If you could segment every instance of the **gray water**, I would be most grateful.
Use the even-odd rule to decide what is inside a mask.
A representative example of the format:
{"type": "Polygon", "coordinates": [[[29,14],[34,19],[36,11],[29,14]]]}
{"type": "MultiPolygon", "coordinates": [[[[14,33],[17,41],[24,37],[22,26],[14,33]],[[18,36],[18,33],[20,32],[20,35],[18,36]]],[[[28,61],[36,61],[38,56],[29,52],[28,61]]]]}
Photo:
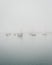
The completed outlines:
{"type": "Polygon", "coordinates": [[[43,36],[42,34],[37,34],[37,36],[33,37],[26,34],[24,34],[23,38],[21,38],[14,36],[13,35],[9,37],[3,36],[0,35],[0,65],[52,65],[52,34],[47,34],[47,36],[43,36]]]}

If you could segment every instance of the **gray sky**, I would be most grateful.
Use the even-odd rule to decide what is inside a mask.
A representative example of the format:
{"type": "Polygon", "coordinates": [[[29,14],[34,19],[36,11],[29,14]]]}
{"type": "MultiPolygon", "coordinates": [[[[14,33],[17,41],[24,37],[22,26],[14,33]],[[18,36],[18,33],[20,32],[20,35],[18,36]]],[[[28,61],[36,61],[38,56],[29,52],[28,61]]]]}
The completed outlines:
{"type": "Polygon", "coordinates": [[[34,31],[37,32],[41,32],[46,31],[44,32],[48,31],[46,32],[52,32],[52,0],[0,0],[0,32],[18,32],[22,30],[24,32],[34,31]]]}

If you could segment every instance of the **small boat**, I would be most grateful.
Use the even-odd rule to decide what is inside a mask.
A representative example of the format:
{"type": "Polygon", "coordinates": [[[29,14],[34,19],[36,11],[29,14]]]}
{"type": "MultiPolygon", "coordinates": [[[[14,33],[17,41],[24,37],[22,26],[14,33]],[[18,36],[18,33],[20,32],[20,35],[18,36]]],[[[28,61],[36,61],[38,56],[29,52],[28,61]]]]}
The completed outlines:
{"type": "Polygon", "coordinates": [[[36,36],[36,34],[34,33],[30,33],[31,36],[36,36]]]}
{"type": "Polygon", "coordinates": [[[4,34],[7,36],[8,36],[8,34],[4,34]]]}
{"type": "Polygon", "coordinates": [[[9,36],[11,36],[11,33],[8,33],[9,36]]]}
{"type": "Polygon", "coordinates": [[[11,33],[7,33],[4,35],[8,36],[11,36],[11,33]]]}
{"type": "Polygon", "coordinates": [[[44,33],[42,35],[46,36],[48,34],[44,33]]]}
{"type": "Polygon", "coordinates": [[[23,33],[17,33],[18,38],[19,37],[23,37],[23,33]]]}
{"type": "Polygon", "coordinates": [[[16,36],[16,33],[12,34],[15,36],[16,36]]]}

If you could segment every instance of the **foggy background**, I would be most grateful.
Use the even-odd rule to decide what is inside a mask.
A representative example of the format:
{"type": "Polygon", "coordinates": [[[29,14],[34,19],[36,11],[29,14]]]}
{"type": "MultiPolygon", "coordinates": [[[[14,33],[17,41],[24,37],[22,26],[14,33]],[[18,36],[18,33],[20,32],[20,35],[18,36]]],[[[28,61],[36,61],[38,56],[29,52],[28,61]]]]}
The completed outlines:
{"type": "Polygon", "coordinates": [[[31,31],[38,32],[52,32],[52,0],[0,0],[0,32],[19,32],[22,28],[23,32],[31,31]]]}
{"type": "MultiPolygon", "coordinates": [[[[23,33],[28,32],[52,32],[52,0],[0,0],[0,32],[3,33],[9,32],[14,33],[15,31],[15,33],[20,32],[25,32],[23,33]]],[[[6,37],[4,33],[3,35],[0,35],[0,65],[5,65],[3,64],[8,65],[6,64],[11,65],[17,65],[18,63],[18,65],[22,64],[20,65],[27,64],[44,65],[48,64],[46,65],[52,65],[52,34],[48,34],[47,36],[44,36],[40,34],[39,36],[38,33],[36,37],[31,37],[30,35],[24,34],[23,38],[21,40],[19,37],[13,36],[13,33],[12,36],[10,37],[6,37]]]]}

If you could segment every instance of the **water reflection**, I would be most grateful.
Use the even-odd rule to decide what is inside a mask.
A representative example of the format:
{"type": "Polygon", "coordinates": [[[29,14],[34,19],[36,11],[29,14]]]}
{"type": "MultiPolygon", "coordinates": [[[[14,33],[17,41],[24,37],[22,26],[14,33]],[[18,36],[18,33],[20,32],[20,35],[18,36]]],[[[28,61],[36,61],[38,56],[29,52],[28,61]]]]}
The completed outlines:
{"type": "MultiPolygon", "coordinates": [[[[41,35],[39,36],[37,35],[37,32],[36,35],[35,35],[35,33],[31,34],[27,36],[24,35],[24,33],[15,33],[12,35],[18,38],[20,38],[19,40],[15,38],[15,39],[12,40],[12,37],[10,41],[9,39],[6,40],[4,39],[3,40],[0,40],[0,62],[1,64],[0,65],[2,65],[2,63],[3,63],[7,61],[9,64],[3,64],[3,65],[50,65],[50,64],[44,64],[46,62],[49,63],[52,60],[52,36],[50,35],[50,36],[47,36],[47,40],[44,39],[43,38],[46,38],[42,35],[43,33],[41,33],[41,35]],[[30,37],[30,35],[34,37],[34,36],[37,36],[35,37],[36,38],[36,40],[34,40],[35,39],[30,37]],[[21,62],[23,63],[24,62],[25,63],[26,62],[27,64],[17,64],[18,62],[20,63],[21,62]],[[21,41],[21,38],[23,38],[23,40],[21,41]],[[23,37],[23,35],[25,36],[23,37]],[[42,39],[40,39],[41,37],[42,39]],[[22,45],[21,43],[23,43],[22,45]],[[45,60],[44,62],[43,60],[45,60]],[[29,36],[29,39],[28,36],[29,36]],[[48,62],[48,61],[50,61],[48,62]],[[3,62],[1,63],[1,62],[3,62]],[[35,63],[35,62],[37,62],[35,63]],[[43,62],[41,63],[41,62],[43,62]],[[10,64],[10,63],[12,63],[10,64]],[[28,64],[28,63],[30,63],[28,64]],[[51,36],[51,37],[50,36],[51,36]],[[33,43],[33,44],[32,44],[33,43]],[[12,64],[13,63],[13,64],[12,64]],[[33,64],[34,63],[34,64],[33,64]],[[37,64],[36,64],[37,63],[37,64]]],[[[8,37],[8,36],[11,36],[12,33],[9,34],[9,33],[6,33],[6,35],[8,37]]]]}

